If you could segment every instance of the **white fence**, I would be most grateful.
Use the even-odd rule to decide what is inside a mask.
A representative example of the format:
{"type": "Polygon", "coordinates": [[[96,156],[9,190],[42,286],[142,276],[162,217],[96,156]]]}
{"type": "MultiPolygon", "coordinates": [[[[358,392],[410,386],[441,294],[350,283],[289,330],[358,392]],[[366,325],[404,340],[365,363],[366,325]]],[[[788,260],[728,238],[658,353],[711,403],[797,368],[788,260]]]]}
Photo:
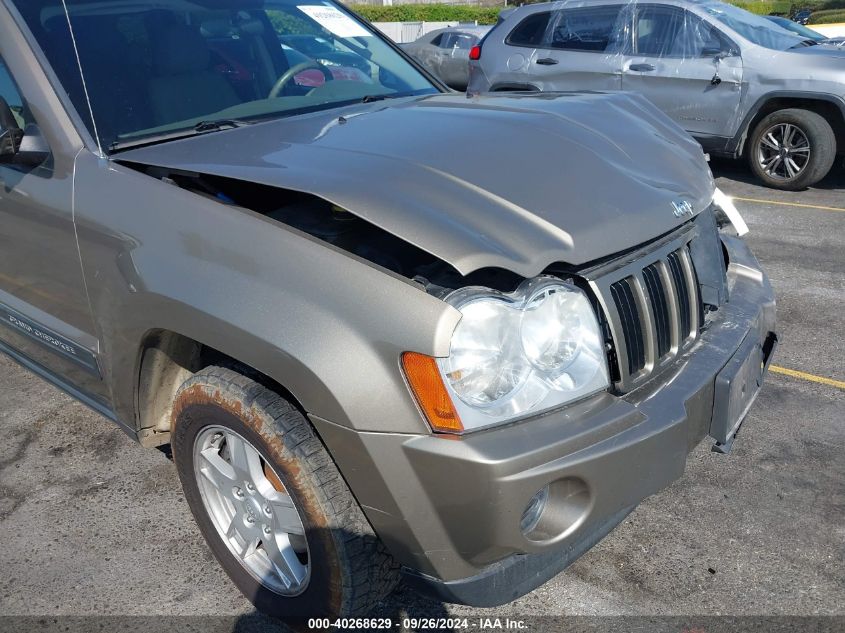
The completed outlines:
{"type": "Polygon", "coordinates": [[[398,43],[405,43],[414,41],[425,34],[435,30],[451,26],[457,26],[459,22],[374,22],[373,25],[390,38],[398,43]]]}

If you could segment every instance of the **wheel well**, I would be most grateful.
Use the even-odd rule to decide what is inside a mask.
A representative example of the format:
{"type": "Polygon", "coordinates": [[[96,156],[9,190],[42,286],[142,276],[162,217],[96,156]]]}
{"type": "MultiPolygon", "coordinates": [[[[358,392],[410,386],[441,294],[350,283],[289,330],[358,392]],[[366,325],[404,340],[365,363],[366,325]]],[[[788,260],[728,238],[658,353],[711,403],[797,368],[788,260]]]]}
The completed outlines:
{"type": "Polygon", "coordinates": [[[252,379],[283,397],[305,414],[301,405],[289,390],[268,376],[248,365],[209,346],[178,333],[166,330],[153,330],[146,335],[141,346],[136,401],[139,436],[142,445],[149,447],[160,446],[169,442],[171,416],[173,400],[179,388],[188,378],[204,368],[213,365],[224,366],[252,379]]]}
{"type": "Polygon", "coordinates": [[[833,129],[836,141],[837,152],[841,153],[845,148],[845,119],[842,111],[835,103],[819,99],[788,97],[771,98],[764,103],[748,124],[743,137],[739,153],[744,154],[745,143],[761,120],[775,111],[792,108],[797,108],[812,111],[825,118],[833,129]]]}

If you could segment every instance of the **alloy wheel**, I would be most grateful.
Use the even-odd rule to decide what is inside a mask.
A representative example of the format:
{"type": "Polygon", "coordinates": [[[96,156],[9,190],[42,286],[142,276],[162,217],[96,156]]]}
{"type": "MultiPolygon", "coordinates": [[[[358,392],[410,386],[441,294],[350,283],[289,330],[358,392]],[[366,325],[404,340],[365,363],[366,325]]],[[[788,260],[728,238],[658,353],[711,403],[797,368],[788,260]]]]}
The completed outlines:
{"type": "Polygon", "coordinates": [[[809,163],[811,152],[810,144],[807,136],[801,128],[791,123],[777,123],[765,131],[760,137],[757,148],[757,159],[762,170],[770,177],[776,180],[792,180],[802,173],[809,163]]]}
{"type": "Polygon", "coordinates": [[[302,593],[307,586],[310,574],[310,560],[303,522],[295,504],[271,466],[250,442],[231,430],[221,426],[209,426],[199,433],[194,444],[194,469],[204,506],[221,539],[247,572],[273,592],[290,597],[302,593]]]}

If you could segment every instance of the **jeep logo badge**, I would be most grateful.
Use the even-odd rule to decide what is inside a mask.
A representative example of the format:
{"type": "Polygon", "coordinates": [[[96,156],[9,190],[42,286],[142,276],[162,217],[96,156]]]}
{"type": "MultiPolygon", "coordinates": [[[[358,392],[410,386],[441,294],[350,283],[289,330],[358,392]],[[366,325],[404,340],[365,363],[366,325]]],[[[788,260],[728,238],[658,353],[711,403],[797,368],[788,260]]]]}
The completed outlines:
{"type": "Polygon", "coordinates": [[[683,200],[677,201],[672,201],[673,211],[674,217],[680,218],[687,215],[692,216],[694,212],[692,205],[689,201],[683,200]]]}

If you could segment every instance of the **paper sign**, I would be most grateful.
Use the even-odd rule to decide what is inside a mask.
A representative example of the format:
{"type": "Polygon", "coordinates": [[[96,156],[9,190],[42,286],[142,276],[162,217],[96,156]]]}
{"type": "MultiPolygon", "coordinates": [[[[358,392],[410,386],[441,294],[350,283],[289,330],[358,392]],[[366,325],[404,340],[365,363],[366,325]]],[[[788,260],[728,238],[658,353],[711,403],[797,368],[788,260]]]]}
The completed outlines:
{"type": "Polygon", "coordinates": [[[371,36],[372,34],[365,29],[359,24],[336,8],[331,6],[324,6],[306,5],[296,7],[306,14],[337,37],[348,37],[371,36]]]}

